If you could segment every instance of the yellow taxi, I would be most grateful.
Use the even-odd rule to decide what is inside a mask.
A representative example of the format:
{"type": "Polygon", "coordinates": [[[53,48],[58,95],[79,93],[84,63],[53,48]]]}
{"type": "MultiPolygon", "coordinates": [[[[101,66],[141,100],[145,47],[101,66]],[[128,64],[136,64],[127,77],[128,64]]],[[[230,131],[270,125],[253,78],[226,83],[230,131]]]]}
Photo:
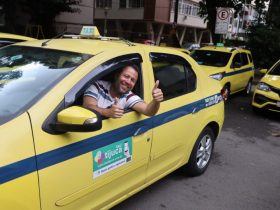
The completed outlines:
{"type": "Polygon", "coordinates": [[[7,33],[0,33],[0,47],[15,43],[25,41],[30,41],[35,40],[37,39],[25,36],[13,34],[7,33]]]}
{"type": "Polygon", "coordinates": [[[193,51],[191,55],[203,69],[210,77],[219,81],[223,87],[223,94],[226,101],[231,93],[232,94],[242,91],[247,95],[249,95],[251,91],[254,74],[254,66],[252,56],[250,51],[245,49],[240,48],[224,47],[222,44],[217,46],[207,46],[193,51]]]}
{"type": "Polygon", "coordinates": [[[108,209],[180,167],[184,167],[190,176],[201,175],[207,169],[213,153],[214,144],[221,130],[224,119],[224,103],[221,96],[221,85],[216,81],[208,77],[191,57],[177,50],[131,43],[127,41],[118,39],[92,36],[83,33],[79,36],[19,43],[0,48],[0,136],[0,209],[11,210],[55,210],[108,209]],[[139,66],[139,78],[134,91],[146,101],[151,101],[152,97],[151,93],[155,80],[159,80],[165,99],[161,102],[160,109],[154,117],[148,117],[133,111],[127,111],[121,119],[102,119],[97,112],[81,107],[84,91],[95,81],[108,76],[129,63],[139,66]]]}
{"type": "Polygon", "coordinates": [[[278,112],[280,112],[280,60],[274,64],[271,68],[270,70],[264,69],[260,72],[265,73],[264,77],[260,80],[255,89],[252,102],[252,105],[255,111],[264,110],[268,110],[278,112]]]}

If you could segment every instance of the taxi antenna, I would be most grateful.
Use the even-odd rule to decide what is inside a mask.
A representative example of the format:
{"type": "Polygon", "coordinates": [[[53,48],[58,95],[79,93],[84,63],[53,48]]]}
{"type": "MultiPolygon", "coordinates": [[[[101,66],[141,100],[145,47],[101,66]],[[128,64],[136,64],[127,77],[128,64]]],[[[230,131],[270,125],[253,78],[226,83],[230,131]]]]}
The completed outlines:
{"type": "Polygon", "coordinates": [[[55,36],[54,37],[43,42],[41,45],[43,47],[47,46],[47,43],[54,39],[58,38],[62,36],[66,33],[66,30],[61,33],[55,36]]]}

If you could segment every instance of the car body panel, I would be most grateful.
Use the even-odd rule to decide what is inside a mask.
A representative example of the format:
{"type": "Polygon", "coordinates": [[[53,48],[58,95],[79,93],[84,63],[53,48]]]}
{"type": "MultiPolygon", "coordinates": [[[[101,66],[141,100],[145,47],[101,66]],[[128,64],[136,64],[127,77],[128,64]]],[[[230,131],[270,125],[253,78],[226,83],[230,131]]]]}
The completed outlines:
{"type": "Polygon", "coordinates": [[[16,43],[18,42],[31,41],[37,40],[37,39],[30,37],[19,35],[7,33],[0,33],[0,47],[16,43]]]}
{"type": "Polygon", "coordinates": [[[280,79],[280,76],[272,75],[265,75],[261,80],[261,81],[277,88],[280,88],[280,81],[279,83],[280,79]]]}
{"type": "Polygon", "coordinates": [[[24,113],[13,120],[6,124],[0,126],[1,139],[0,156],[0,205],[1,209],[25,210],[32,209],[40,209],[40,204],[38,180],[34,147],[34,145],[29,117],[27,113],[24,113]]]}
{"type": "MultiPolygon", "coordinates": [[[[1,125],[0,130],[1,134],[12,140],[8,144],[1,141],[1,147],[3,164],[6,174],[11,179],[2,181],[1,190],[6,188],[11,191],[11,186],[18,186],[17,182],[22,182],[20,192],[32,189],[30,196],[33,200],[29,201],[34,209],[50,210],[55,209],[67,210],[86,209],[107,209],[123,200],[188,162],[190,154],[197,138],[202,130],[207,126],[215,125],[215,133],[217,137],[223,125],[224,115],[224,104],[220,96],[221,85],[217,81],[210,79],[190,56],[176,50],[150,46],[140,45],[131,46],[121,41],[80,40],[61,39],[57,40],[43,40],[26,43],[16,44],[20,46],[37,47],[47,49],[63,50],[94,55],[70,72],[37,99],[26,111],[1,125]],[[187,62],[195,72],[197,79],[197,85],[194,91],[162,102],[159,112],[154,117],[148,117],[132,111],[127,113],[120,119],[107,119],[102,121],[102,129],[91,132],[75,132],[53,133],[45,128],[54,120],[58,111],[68,107],[79,93],[79,88],[84,88],[90,77],[96,77],[119,63],[113,59],[126,60],[126,56],[136,55],[142,58],[141,66],[143,70],[141,80],[143,88],[143,98],[146,102],[152,100],[151,92],[155,82],[151,57],[151,53],[161,53],[168,56],[176,56],[187,62]],[[25,166],[27,160],[35,162],[29,171],[17,173],[17,167],[8,175],[8,170],[12,165],[25,166]],[[121,156],[118,152],[121,147],[128,148],[129,156],[121,156]],[[13,129],[19,127],[19,123],[27,126],[15,135],[11,133],[13,129]],[[16,144],[21,140],[22,144],[16,144]],[[8,146],[10,150],[4,149],[8,146]],[[9,157],[7,151],[11,152],[9,157]]],[[[11,200],[21,200],[21,193],[15,192],[15,198],[8,194],[0,195],[0,200],[4,199],[6,204],[11,200]]],[[[15,202],[13,209],[22,209],[15,202]]]]}
{"type": "Polygon", "coordinates": [[[13,34],[5,33],[0,33],[0,40],[1,38],[12,39],[26,41],[32,41],[37,39],[34,38],[25,36],[13,34]]]}
{"type": "Polygon", "coordinates": [[[258,109],[268,110],[276,112],[280,112],[280,75],[273,75],[269,73],[275,68],[279,69],[280,61],[279,59],[279,61],[275,63],[267,73],[261,79],[255,89],[252,102],[252,106],[258,109]],[[258,87],[260,83],[264,83],[270,87],[270,91],[266,91],[259,89],[259,87],[258,87]]]}

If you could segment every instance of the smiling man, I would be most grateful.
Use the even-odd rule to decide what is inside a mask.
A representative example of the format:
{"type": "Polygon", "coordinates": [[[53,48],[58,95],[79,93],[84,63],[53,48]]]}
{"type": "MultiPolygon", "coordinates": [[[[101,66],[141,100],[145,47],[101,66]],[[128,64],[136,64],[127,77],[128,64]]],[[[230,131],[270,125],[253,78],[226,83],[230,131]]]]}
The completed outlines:
{"type": "Polygon", "coordinates": [[[142,100],[139,96],[134,94],[132,91],[137,81],[139,71],[137,66],[133,65],[129,65],[124,67],[121,71],[116,74],[113,83],[106,81],[100,80],[96,82],[92,85],[86,90],[84,95],[83,106],[89,108],[93,109],[100,113],[103,116],[109,118],[118,118],[122,117],[125,111],[131,109],[148,116],[152,116],[156,114],[159,109],[161,100],[163,102],[163,95],[162,90],[158,88],[159,84],[159,81],[156,81],[155,85],[152,90],[153,100],[148,104],[142,100]]]}

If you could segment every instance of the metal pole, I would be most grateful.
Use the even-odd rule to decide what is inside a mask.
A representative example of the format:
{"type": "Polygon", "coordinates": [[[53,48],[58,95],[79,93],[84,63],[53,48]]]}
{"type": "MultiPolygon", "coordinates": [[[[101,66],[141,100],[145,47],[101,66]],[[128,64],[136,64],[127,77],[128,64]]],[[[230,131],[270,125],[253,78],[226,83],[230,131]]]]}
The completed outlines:
{"type": "Polygon", "coordinates": [[[104,23],[104,36],[107,36],[107,21],[108,9],[106,6],[104,9],[104,16],[105,14],[104,23]]]}

